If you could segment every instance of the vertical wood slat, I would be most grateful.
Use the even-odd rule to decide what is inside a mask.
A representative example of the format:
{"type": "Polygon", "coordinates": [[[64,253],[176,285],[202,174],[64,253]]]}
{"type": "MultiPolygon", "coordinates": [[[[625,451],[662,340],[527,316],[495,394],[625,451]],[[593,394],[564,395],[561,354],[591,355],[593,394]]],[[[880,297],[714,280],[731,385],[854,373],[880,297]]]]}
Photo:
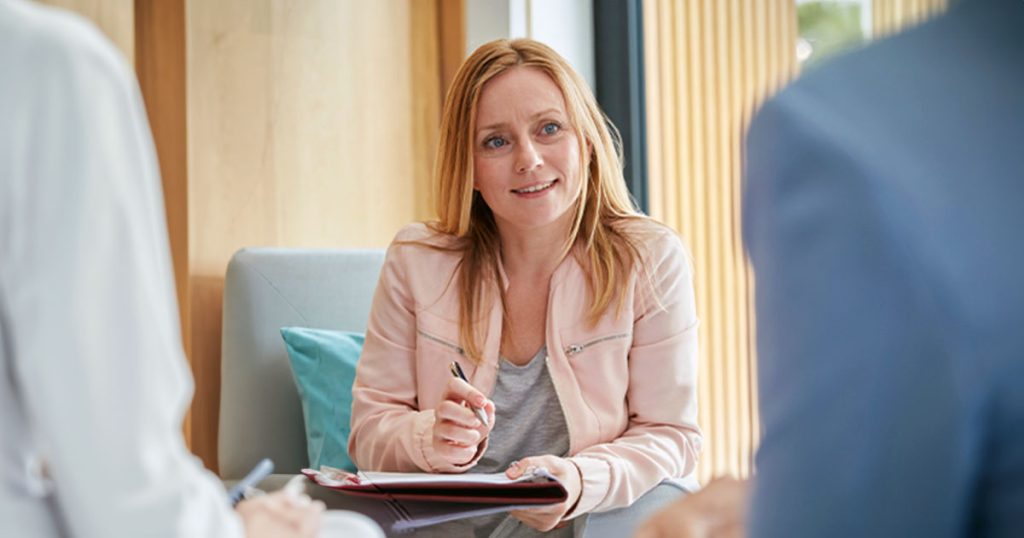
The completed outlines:
{"type": "Polygon", "coordinates": [[[872,38],[878,38],[887,36],[907,27],[918,24],[942,12],[947,8],[948,0],[872,0],[872,38]]]}
{"type": "Polygon", "coordinates": [[[466,41],[465,0],[439,0],[437,4],[437,30],[440,52],[440,95],[443,100],[451,82],[466,56],[466,41]]]}
{"type": "MultiPolygon", "coordinates": [[[[722,200],[723,216],[728,225],[724,235],[726,262],[728,273],[724,286],[729,292],[724,315],[728,323],[726,338],[726,356],[734,357],[735,369],[734,377],[730,382],[734,391],[731,398],[734,407],[736,448],[733,457],[737,475],[749,474],[749,452],[744,448],[752,446],[750,431],[752,418],[746,403],[749,398],[749,369],[742,344],[746,337],[741,316],[745,302],[746,289],[743,284],[746,272],[739,228],[739,209],[740,191],[738,182],[729,182],[727,190],[722,200]]],[[[723,47],[729,51],[727,81],[732,81],[728,86],[727,114],[724,121],[730,134],[724,137],[724,159],[728,162],[730,178],[742,175],[742,161],[740,157],[741,141],[730,133],[744,124],[743,104],[745,99],[742,89],[747,82],[743,71],[743,35],[741,27],[743,4],[742,0],[729,0],[727,18],[729,22],[723,47]]]]}
{"type": "Polygon", "coordinates": [[[699,383],[699,418],[707,441],[698,474],[702,481],[720,473],[746,477],[752,470],[752,454],[760,434],[756,411],[756,371],[752,340],[753,322],[750,270],[743,255],[739,216],[742,136],[757,104],[795,74],[796,6],[789,0],[747,2],[740,0],[645,0],[645,71],[647,78],[649,185],[651,215],[680,231],[693,253],[698,311],[702,319],[699,383]]]}
{"type": "MultiPolygon", "coordinates": [[[[642,0],[642,12],[643,36],[658,34],[657,24],[664,18],[657,0],[642,0]]],[[[644,71],[644,93],[645,103],[660,102],[663,91],[662,84],[665,77],[658,71],[644,71]]],[[[648,174],[652,177],[661,177],[663,168],[661,146],[648,144],[648,174]]],[[[659,205],[664,198],[660,182],[648,182],[648,203],[649,211],[653,214],[663,214],[663,208],[659,205]]],[[[650,46],[643,46],[644,65],[659,65],[661,54],[658,47],[650,46]]],[[[662,134],[662,121],[660,116],[646,115],[646,127],[649,132],[662,134]]]]}
{"type": "MultiPolygon", "coordinates": [[[[186,356],[191,357],[191,296],[188,265],[187,133],[186,124],[185,0],[134,0],[135,49],[135,65],[157,153],[163,189],[165,211],[179,311],[182,343],[186,356]]],[[[186,415],[183,427],[187,444],[191,447],[192,417],[191,412],[186,415]]]]}
{"type": "MultiPolygon", "coordinates": [[[[429,220],[433,218],[434,208],[432,181],[433,161],[437,143],[437,132],[440,124],[441,106],[444,96],[443,92],[445,59],[442,55],[445,47],[456,48],[450,43],[444,43],[441,39],[443,11],[439,5],[446,2],[428,2],[412,1],[409,5],[410,9],[409,26],[409,53],[411,68],[411,78],[418,91],[411,92],[412,109],[410,118],[412,134],[409,141],[412,148],[413,189],[415,193],[414,213],[417,220],[429,220]],[[425,24],[421,21],[435,21],[435,24],[425,24]]],[[[461,20],[447,20],[447,24],[459,24],[461,20]]]]}

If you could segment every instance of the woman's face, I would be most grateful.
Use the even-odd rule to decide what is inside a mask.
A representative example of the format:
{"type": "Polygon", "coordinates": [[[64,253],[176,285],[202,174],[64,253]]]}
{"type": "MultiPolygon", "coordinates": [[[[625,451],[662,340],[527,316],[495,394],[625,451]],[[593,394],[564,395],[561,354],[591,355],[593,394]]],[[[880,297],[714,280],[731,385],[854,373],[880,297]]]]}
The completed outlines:
{"type": "Polygon", "coordinates": [[[579,193],[580,161],[577,135],[570,125],[564,99],[560,90],[549,76],[536,68],[515,67],[488,81],[482,88],[478,104],[476,131],[473,135],[474,151],[474,185],[492,211],[499,227],[506,231],[524,231],[550,225],[563,217],[567,219],[579,193]]]}

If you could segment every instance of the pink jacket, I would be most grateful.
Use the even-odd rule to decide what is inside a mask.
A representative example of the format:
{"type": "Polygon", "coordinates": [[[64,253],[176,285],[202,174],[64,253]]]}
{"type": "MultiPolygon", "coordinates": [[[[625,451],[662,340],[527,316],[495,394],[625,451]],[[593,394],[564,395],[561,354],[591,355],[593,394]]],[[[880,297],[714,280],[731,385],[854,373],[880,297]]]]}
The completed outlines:
{"type": "MultiPolygon", "coordinates": [[[[670,230],[645,224],[645,264],[652,278],[634,274],[627,281],[627,302],[616,319],[614,305],[595,327],[587,323],[588,291],[582,266],[570,255],[556,270],[551,280],[546,336],[548,369],[563,409],[569,431],[571,460],[581,469],[584,481],[580,501],[572,516],[629,505],[664,479],[689,475],[695,468],[703,437],[697,424],[697,320],[690,267],[682,241],[670,230]]],[[[459,301],[454,275],[459,256],[419,246],[394,244],[389,248],[371,310],[365,344],[356,374],[349,453],[360,469],[401,471],[464,472],[477,462],[455,467],[441,462],[432,451],[431,438],[435,407],[451,375],[447,366],[452,360],[460,362],[470,382],[486,395],[493,391],[498,365],[502,310],[498,301],[488,314],[489,324],[482,350],[484,361],[478,366],[463,355],[459,342],[459,301]]],[[[395,241],[424,240],[432,236],[423,224],[413,224],[400,231],[395,241]]]]}

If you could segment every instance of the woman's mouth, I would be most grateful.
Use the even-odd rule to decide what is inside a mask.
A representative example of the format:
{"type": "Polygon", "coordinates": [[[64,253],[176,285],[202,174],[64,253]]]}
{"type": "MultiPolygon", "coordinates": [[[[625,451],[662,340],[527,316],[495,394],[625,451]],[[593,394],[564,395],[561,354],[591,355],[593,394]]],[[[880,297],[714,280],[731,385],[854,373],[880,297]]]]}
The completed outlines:
{"type": "Polygon", "coordinates": [[[536,184],[531,186],[512,190],[513,193],[521,195],[526,195],[539,193],[548,190],[558,182],[558,178],[548,182],[536,184]]]}

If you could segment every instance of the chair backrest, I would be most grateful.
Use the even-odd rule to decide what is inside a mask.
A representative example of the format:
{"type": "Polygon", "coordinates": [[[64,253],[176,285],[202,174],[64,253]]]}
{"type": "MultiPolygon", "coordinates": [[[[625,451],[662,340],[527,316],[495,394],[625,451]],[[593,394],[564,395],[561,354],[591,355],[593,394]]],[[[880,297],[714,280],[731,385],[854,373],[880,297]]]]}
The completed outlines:
{"type": "Polygon", "coordinates": [[[304,426],[300,401],[292,376],[288,357],[279,331],[281,327],[296,326],[365,332],[371,302],[384,258],[384,250],[344,250],[265,248],[245,248],[236,253],[228,265],[224,293],[218,459],[221,475],[225,480],[242,478],[262,457],[270,457],[275,463],[275,473],[296,473],[308,464],[304,426]]]}

